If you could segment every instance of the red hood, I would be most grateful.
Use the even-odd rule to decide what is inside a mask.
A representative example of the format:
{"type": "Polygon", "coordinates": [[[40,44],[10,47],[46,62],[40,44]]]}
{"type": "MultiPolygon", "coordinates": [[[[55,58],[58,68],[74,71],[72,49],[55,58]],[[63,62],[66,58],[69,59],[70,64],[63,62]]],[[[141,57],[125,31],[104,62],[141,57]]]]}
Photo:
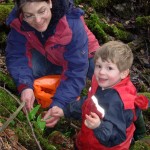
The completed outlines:
{"type": "Polygon", "coordinates": [[[145,96],[141,95],[138,95],[135,87],[131,81],[130,82],[130,77],[128,76],[116,85],[113,87],[119,94],[124,104],[125,109],[134,109],[135,107],[135,105],[139,107],[141,109],[147,109],[148,107],[148,100],[145,96]]]}

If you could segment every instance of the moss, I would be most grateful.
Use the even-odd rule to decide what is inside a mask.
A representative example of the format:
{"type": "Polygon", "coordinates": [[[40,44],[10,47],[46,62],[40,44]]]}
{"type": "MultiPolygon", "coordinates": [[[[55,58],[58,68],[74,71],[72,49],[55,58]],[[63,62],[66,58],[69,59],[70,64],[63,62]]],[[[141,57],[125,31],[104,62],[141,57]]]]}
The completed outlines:
{"type": "Polygon", "coordinates": [[[122,23],[116,22],[115,23],[116,27],[122,30],[126,30],[125,29],[122,23]]]}
{"type": "Polygon", "coordinates": [[[150,99],[150,93],[146,92],[142,92],[144,93],[139,93],[144,95],[149,98],[147,99],[150,99]]]}
{"type": "Polygon", "coordinates": [[[136,141],[134,145],[131,146],[130,150],[150,150],[150,148],[148,144],[143,141],[136,141]]]}
{"type": "Polygon", "coordinates": [[[99,10],[101,8],[105,8],[109,2],[111,0],[100,0],[102,1],[98,0],[90,0],[88,1],[91,5],[92,6],[96,9],[99,10]]]}
{"type": "MultiPolygon", "coordinates": [[[[11,115],[9,114],[15,112],[19,105],[18,104],[14,98],[9,95],[5,90],[1,89],[0,90],[0,106],[1,104],[0,110],[0,114],[5,117],[9,117],[11,115]]],[[[23,112],[19,112],[19,113],[17,117],[20,121],[24,121],[25,120],[25,116],[24,116],[23,112]]]]}
{"type": "Polygon", "coordinates": [[[130,33],[126,31],[124,31],[118,28],[114,25],[110,26],[112,27],[113,31],[114,34],[117,39],[124,41],[130,41],[131,33],[130,33]]]}
{"type": "Polygon", "coordinates": [[[37,144],[36,144],[34,139],[31,134],[31,129],[29,129],[29,125],[26,123],[25,122],[23,126],[21,125],[17,125],[17,126],[14,130],[18,137],[20,143],[24,146],[29,150],[37,150],[38,149],[37,144]]]}
{"type": "Polygon", "coordinates": [[[17,107],[16,106],[17,103],[16,103],[12,97],[8,95],[8,93],[1,89],[0,92],[0,104],[5,107],[7,107],[7,109],[11,112],[15,111],[17,107]]]}
{"type": "Polygon", "coordinates": [[[38,137],[40,141],[43,148],[43,149],[48,150],[59,150],[52,144],[50,144],[50,143],[47,139],[42,137],[43,136],[40,136],[38,137]]]}
{"type": "Polygon", "coordinates": [[[120,26],[119,27],[118,29],[116,25],[112,24],[112,25],[107,24],[109,23],[102,21],[104,20],[103,18],[99,18],[99,17],[96,13],[92,13],[94,14],[91,14],[87,21],[86,21],[88,26],[95,35],[97,39],[99,39],[103,41],[103,42],[107,42],[111,39],[109,39],[109,35],[110,35],[114,36],[117,40],[128,41],[130,41],[132,38],[132,34],[126,31],[124,31],[124,28],[120,26]]]}
{"type": "Polygon", "coordinates": [[[7,37],[8,36],[4,33],[6,32],[0,32],[0,44],[5,42],[7,37]]]}
{"type": "Polygon", "coordinates": [[[1,23],[5,22],[7,17],[8,17],[8,15],[11,11],[14,6],[15,5],[10,4],[12,5],[7,5],[9,4],[5,5],[0,5],[0,17],[1,15],[0,19],[0,23],[1,23]]]}
{"type": "Polygon", "coordinates": [[[141,17],[137,17],[136,20],[136,24],[139,26],[149,26],[150,24],[150,16],[145,16],[141,17]]]}
{"type": "Polygon", "coordinates": [[[16,91],[17,89],[15,84],[11,77],[8,75],[7,75],[0,71],[0,85],[6,85],[4,86],[9,87],[7,88],[13,91],[16,91]]]}
{"type": "Polygon", "coordinates": [[[99,10],[106,7],[109,3],[110,2],[112,1],[110,0],[74,0],[75,2],[75,4],[80,5],[78,4],[84,3],[88,4],[88,5],[93,7],[97,10],[99,10]]]}
{"type": "Polygon", "coordinates": [[[97,14],[93,13],[93,15],[92,13],[90,17],[86,22],[90,30],[93,32],[97,39],[99,39],[103,41],[104,42],[110,41],[109,40],[109,39],[107,35],[103,29],[104,28],[104,24],[100,23],[100,20],[97,14]]]}

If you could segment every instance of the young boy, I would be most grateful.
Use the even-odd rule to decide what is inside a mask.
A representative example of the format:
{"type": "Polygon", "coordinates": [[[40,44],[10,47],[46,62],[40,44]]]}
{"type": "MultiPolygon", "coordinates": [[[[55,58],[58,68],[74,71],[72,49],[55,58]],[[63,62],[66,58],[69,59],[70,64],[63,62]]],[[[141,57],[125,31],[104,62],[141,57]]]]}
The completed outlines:
{"type": "Polygon", "coordinates": [[[82,118],[82,126],[76,140],[76,145],[78,150],[127,150],[129,149],[135,128],[134,121],[136,120],[141,109],[148,109],[148,99],[141,95],[137,95],[136,89],[132,83],[129,76],[129,70],[132,65],[133,61],[133,55],[131,50],[128,45],[121,42],[115,41],[111,41],[106,43],[96,52],[95,57],[95,66],[94,75],[92,81],[91,89],[89,91],[88,96],[86,100],[82,99],[71,103],[68,108],[62,109],[56,106],[51,109],[51,116],[59,116],[72,117],[76,119],[82,118]]]}

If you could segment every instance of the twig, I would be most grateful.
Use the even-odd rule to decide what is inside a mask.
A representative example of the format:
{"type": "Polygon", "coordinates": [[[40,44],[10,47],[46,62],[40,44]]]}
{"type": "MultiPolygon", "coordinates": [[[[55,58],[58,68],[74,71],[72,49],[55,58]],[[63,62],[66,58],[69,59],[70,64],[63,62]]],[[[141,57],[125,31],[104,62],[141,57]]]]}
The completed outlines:
{"type": "Polygon", "coordinates": [[[25,105],[25,102],[22,102],[15,112],[11,115],[8,119],[0,128],[0,132],[4,131],[10,123],[17,115],[20,111],[25,105]]]}
{"type": "Polygon", "coordinates": [[[76,129],[80,130],[80,128],[71,122],[70,125],[76,129]]]}
{"type": "Polygon", "coordinates": [[[33,127],[30,121],[28,116],[28,112],[26,108],[25,107],[25,112],[27,120],[32,132],[32,134],[39,148],[39,150],[42,150],[42,148],[38,140],[37,139],[33,129],[33,127]]]}
{"type": "MultiPolygon", "coordinates": [[[[3,107],[5,110],[6,111],[9,113],[10,116],[11,113],[7,108],[0,104],[0,107],[3,107]]],[[[0,116],[0,118],[4,118],[5,120],[9,118],[0,116]]],[[[15,119],[21,124],[23,122],[20,122],[20,119],[19,121],[16,117],[15,119]]]]}

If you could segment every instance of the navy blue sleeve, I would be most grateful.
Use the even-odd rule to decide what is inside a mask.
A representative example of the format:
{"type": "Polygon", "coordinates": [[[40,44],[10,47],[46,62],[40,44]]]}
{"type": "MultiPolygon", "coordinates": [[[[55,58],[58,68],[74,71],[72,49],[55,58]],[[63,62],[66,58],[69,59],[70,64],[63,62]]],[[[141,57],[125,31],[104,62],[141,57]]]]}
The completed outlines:
{"type": "Polygon", "coordinates": [[[23,87],[25,88],[30,87],[28,88],[33,88],[33,80],[32,71],[30,67],[28,65],[28,60],[26,54],[26,48],[25,46],[26,42],[26,38],[22,35],[18,33],[15,29],[11,29],[11,30],[8,36],[6,50],[6,62],[7,68],[15,82],[17,86],[18,87],[22,85],[22,89],[23,87]]]}
{"type": "Polygon", "coordinates": [[[80,94],[82,90],[85,86],[86,81],[86,77],[88,69],[89,64],[88,59],[88,40],[87,35],[84,28],[82,21],[78,18],[79,19],[70,19],[69,22],[70,26],[72,29],[73,35],[71,43],[66,47],[67,49],[65,53],[64,54],[64,58],[68,63],[67,67],[68,66],[67,70],[65,70],[64,74],[66,77],[66,79],[61,81],[59,87],[58,87],[54,97],[53,100],[53,104],[52,102],[51,107],[56,105],[62,108],[69,104],[70,102],[75,100],[80,94]]]}
{"type": "Polygon", "coordinates": [[[111,147],[119,144],[125,141],[126,139],[126,128],[132,123],[133,119],[133,114],[132,110],[124,110],[124,108],[122,100],[121,101],[120,97],[116,91],[115,93],[113,89],[110,93],[105,95],[103,101],[107,101],[108,103],[107,107],[105,104],[103,105],[105,109],[106,112],[104,117],[101,121],[101,123],[99,127],[95,129],[94,128],[94,133],[97,138],[99,141],[99,142],[108,147],[111,147]]]}
{"type": "Polygon", "coordinates": [[[68,106],[63,109],[65,117],[68,118],[72,118],[77,120],[81,120],[82,118],[82,106],[83,104],[86,99],[86,97],[82,97],[80,100],[76,100],[71,102],[67,105],[68,106]]]}

